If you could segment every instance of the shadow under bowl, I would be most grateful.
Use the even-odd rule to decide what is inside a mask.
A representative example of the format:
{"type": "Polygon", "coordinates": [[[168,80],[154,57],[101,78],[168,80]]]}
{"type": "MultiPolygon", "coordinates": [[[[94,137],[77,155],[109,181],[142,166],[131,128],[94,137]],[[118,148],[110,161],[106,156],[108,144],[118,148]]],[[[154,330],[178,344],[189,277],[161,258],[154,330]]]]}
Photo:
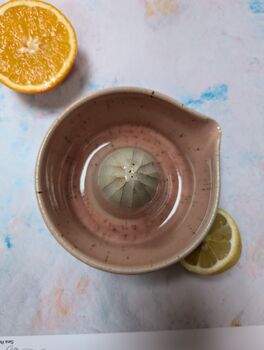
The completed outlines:
{"type": "Polygon", "coordinates": [[[156,270],[175,263],[191,252],[205,237],[214,219],[218,205],[220,187],[219,154],[221,130],[216,122],[192,111],[168,97],[156,92],[139,88],[114,88],[100,91],[82,99],[70,107],[57,119],[48,132],[42,144],[37,160],[35,181],[38,204],[44,219],[50,231],[60,244],[75,257],[92,266],[106,271],[131,274],[156,270]]]}

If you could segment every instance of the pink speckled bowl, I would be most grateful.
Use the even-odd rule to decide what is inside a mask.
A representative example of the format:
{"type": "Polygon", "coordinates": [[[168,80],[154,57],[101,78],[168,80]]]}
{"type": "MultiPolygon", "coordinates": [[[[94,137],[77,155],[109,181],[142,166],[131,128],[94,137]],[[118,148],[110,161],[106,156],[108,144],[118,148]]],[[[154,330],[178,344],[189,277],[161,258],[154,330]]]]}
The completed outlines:
{"type": "Polygon", "coordinates": [[[44,219],[50,231],[60,244],[73,255],[87,264],[106,271],[121,273],[140,273],[156,270],[177,262],[191,252],[203,240],[213,221],[218,205],[220,181],[219,170],[219,149],[221,134],[220,128],[216,122],[190,110],[172,99],[156,92],[137,88],[114,88],[97,92],[79,101],[67,109],[56,121],[47,133],[40,150],[36,167],[36,190],[39,206],[44,219]],[[134,209],[115,206],[104,198],[98,186],[98,169],[102,161],[114,150],[126,147],[133,147],[144,151],[152,156],[159,172],[159,181],[155,195],[142,207],[134,209]]]}

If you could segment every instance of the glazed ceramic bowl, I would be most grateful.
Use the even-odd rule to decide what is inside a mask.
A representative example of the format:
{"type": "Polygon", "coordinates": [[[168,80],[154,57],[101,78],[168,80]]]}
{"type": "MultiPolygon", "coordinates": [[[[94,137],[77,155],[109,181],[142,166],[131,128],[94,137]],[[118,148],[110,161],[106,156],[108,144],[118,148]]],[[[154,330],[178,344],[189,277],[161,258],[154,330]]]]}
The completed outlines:
{"type": "Polygon", "coordinates": [[[57,119],[48,132],[41,146],[36,167],[36,190],[38,203],[44,219],[50,231],[59,243],[75,257],[92,266],[107,271],[119,273],[140,273],[156,270],[177,262],[191,252],[205,237],[214,219],[218,205],[220,181],[219,172],[219,150],[221,130],[216,122],[190,110],[172,99],[157,92],[136,88],[114,88],[97,92],[79,101],[70,107],[57,119]]]}

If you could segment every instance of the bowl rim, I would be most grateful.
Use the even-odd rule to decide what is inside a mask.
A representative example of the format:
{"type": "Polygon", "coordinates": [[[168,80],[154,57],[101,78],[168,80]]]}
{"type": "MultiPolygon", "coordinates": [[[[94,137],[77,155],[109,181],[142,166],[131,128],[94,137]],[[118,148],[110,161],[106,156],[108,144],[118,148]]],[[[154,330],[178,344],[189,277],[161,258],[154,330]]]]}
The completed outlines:
{"type": "Polygon", "coordinates": [[[220,195],[220,150],[222,130],[218,123],[213,119],[208,117],[197,111],[191,109],[173,98],[154,90],[138,87],[123,86],[121,87],[114,87],[101,89],[90,93],[86,96],[80,98],[65,109],[52,123],[49,127],[41,143],[37,156],[35,168],[35,190],[38,206],[47,228],[60,245],[74,257],[88,265],[103,271],[121,274],[140,274],[154,271],[165,268],[178,262],[192,252],[203,240],[207,234],[215,218],[218,207],[220,195]],[[76,109],[87,102],[96,98],[118,93],[136,93],[145,95],[154,98],[154,97],[171,104],[182,110],[186,111],[198,119],[209,120],[215,124],[219,132],[216,142],[215,158],[216,162],[216,171],[215,196],[213,204],[211,207],[211,214],[207,221],[200,236],[193,240],[192,244],[179,254],[176,254],[151,265],[148,263],[138,266],[124,266],[108,263],[98,261],[81,252],[78,248],[74,246],[62,236],[60,230],[53,224],[46,211],[42,194],[43,190],[40,186],[40,181],[45,151],[54,132],[67,117],[76,109]]]}

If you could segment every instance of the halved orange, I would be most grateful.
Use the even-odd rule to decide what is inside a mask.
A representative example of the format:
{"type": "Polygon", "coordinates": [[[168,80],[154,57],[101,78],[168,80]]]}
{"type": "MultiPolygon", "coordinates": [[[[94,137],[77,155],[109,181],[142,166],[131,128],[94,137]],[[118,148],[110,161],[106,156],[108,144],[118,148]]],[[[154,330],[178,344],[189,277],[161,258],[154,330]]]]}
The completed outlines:
{"type": "Polygon", "coordinates": [[[77,39],[75,31],[68,19],[56,8],[52,4],[37,0],[12,0],[0,6],[0,82],[12,89],[20,92],[29,93],[37,93],[47,91],[58,85],[66,76],[70,70],[76,57],[77,51],[77,39]]]}

